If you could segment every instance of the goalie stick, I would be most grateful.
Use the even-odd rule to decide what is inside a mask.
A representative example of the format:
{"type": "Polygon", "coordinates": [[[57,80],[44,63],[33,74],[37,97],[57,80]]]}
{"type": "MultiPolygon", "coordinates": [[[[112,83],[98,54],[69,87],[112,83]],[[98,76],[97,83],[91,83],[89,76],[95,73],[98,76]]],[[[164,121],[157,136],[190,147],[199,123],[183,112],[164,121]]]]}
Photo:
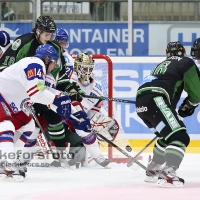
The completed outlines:
{"type": "MultiPolygon", "coordinates": [[[[147,170],[147,168],[141,163],[136,159],[138,158],[133,157],[127,153],[125,151],[115,144],[102,135],[96,131],[92,129],[91,129],[94,133],[100,137],[109,144],[115,148],[120,152],[123,154],[131,160],[131,159],[135,159],[134,162],[138,165],[145,170],[147,170]]],[[[69,116],[71,117],[79,122],[79,118],[78,120],[75,116],[71,115],[69,116]]],[[[146,172],[150,175],[154,175],[149,172],[146,172]]]]}
{"type": "Polygon", "coordinates": [[[127,100],[115,98],[112,98],[100,96],[92,96],[84,94],[80,95],[85,98],[90,98],[103,100],[112,101],[118,102],[127,103],[135,104],[136,102],[137,101],[127,100]]]}

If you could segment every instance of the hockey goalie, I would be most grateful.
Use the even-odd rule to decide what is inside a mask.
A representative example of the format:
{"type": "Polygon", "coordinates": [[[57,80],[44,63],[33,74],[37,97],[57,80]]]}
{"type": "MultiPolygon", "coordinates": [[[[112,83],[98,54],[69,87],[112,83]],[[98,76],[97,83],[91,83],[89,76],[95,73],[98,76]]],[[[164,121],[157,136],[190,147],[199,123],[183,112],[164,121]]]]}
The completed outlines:
{"type": "MultiPolygon", "coordinates": [[[[72,103],[77,109],[81,109],[80,108],[86,112],[90,121],[91,125],[93,129],[101,134],[111,141],[114,141],[119,131],[119,126],[116,120],[109,117],[101,113],[100,110],[103,104],[102,100],[86,98],[83,98],[82,102],[72,102],[72,103]]],[[[74,69],[73,73],[71,77],[71,81],[74,82],[79,85],[80,89],[84,91],[86,95],[95,96],[102,96],[102,90],[101,85],[95,81],[93,72],[94,68],[94,61],[91,56],[85,53],[79,53],[75,59],[74,64],[74,69]]],[[[86,165],[92,165],[92,159],[90,159],[90,154],[89,156],[86,151],[85,164],[86,165]]],[[[101,140],[101,137],[97,139],[101,140]]]]}

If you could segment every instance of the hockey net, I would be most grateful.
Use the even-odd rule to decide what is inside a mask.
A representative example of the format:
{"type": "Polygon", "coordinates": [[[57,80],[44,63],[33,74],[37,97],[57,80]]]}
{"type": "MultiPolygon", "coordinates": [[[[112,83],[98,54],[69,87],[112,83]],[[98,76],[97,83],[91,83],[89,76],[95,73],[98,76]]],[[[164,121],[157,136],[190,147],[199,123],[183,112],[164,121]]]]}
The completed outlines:
{"type": "MultiPolygon", "coordinates": [[[[92,56],[95,61],[94,77],[97,83],[101,85],[103,92],[103,96],[106,97],[112,98],[113,96],[113,64],[111,58],[108,56],[100,54],[93,54],[92,56]]],[[[117,137],[114,142],[117,145],[121,148],[126,151],[125,148],[128,145],[130,145],[128,140],[126,139],[124,131],[122,127],[119,122],[117,112],[116,106],[115,102],[111,101],[104,101],[103,107],[102,108],[102,112],[112,118],[115,118],[118,122],[120,126],[120,130],[117,137]]],[[[106,143],[107,142],[100,142],[101,150],[103,154],[103,155],[108,156],[109,160],[112,162],[122,163],[126,163],[130,160],[124,156],[124,155],[114,148],[106,143]]],[[[76,54],[71,57],[76,58],[76,54]]]]}

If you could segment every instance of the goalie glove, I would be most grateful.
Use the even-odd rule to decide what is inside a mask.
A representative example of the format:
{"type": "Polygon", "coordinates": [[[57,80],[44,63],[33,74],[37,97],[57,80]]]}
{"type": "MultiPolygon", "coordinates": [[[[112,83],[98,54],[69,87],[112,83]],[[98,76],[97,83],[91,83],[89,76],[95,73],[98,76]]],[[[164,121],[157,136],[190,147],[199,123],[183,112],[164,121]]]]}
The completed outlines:
{"type": "Polygon", "coordinates": [[[188,98],[189,97],[186,97],[183,102],[180,106],[178,110],[179,115],[184,118],[185,117],[191,116],[194,112],[196,107],[198,106],[198,104],[194,104],[189,101],[188,98]]]}
{"type": "MultiPolygon", "coordinates": [[[[103,113],[96,112],[90,120],[91,125],[93,129],[94,130],[98,132],[105,137],[111,141],[114,141],[119,131],[119,126],[117,121],[116,120],[102,114],[103,113]]],[[[97,136],[98,140],[103,141],[102,139],[97,136]]]]}
{"type": "Polygon", "coordinates": [[[66,88],[65,86],[65,90],[68,94],[72,102],[75,101],[81,102],[83,98],[82,97],[85,93],[83,92],[85,91],[81,90],[80,85],[79,87],[78,83],[74,82],[68,82],[66,88]]]}

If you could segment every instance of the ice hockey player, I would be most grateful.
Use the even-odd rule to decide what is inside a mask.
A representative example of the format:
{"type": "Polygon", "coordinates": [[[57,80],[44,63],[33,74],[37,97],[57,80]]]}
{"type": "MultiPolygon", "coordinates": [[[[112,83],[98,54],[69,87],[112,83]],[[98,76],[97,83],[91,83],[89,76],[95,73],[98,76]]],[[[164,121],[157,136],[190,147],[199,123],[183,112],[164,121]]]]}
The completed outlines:
{"type": "MultiPolygon", "coordinates": [[[[66,73],[69,78],[70,78],[73,72],[74,66],[74,60],[68,52],[69,42],[69,35],[67,31],[68,30],[66,30],[62,28],[58,28],[56,31],[56,35],[55,40],[56,41],[58,42],[62,50],[62,53],[65,59],[66,67],[66,73]]],[[[82,99],[81,96],[79,96],[81,102],[82,99]]]]}
{"type": "Polygon", "coordinates": [[[10,38],[9,34],[5,31],[0,31],[0,59],[2,55],[5,50],[9,47],[10,43],[10,38]]]}
{"type": "MultiPolygon", "coordinates": [[[[49,44],[38,46],[34,57],[30,57],[24,58],[7,68],[2,72],[0,74],[0,102],[1,100],[0,108],[1,115],[0,122],[0,148],[2,155],[8,155],[15,152],[14,145],[14,138],[20,138],[15,142],[16,147],[23,147],[25,143],[31,145],[36,144],[36,138],[29,139],[35,127],[34,122],[29,114],[29,111],[27,107],[27,103],[32,103],[37,102],[46,105],[54,104],[57,108],[58,115],[63,116],[67,119],[69,119],[71,112],[71,106],[69,97],[67,95],[63,95],[60,91],[51,92],[45,88],[45,74],[51,72],[55,68],[58,58],[58,54],[55,48],[49,44]],[[17,137],[16,134],[20,134],[17,137]]],[[[11,157],[7,156],[1,158],[1,163],[0,167],[1,171],[1,177],[9,175],[19,181],[23,179],[24,175],[19,169],[16,162],[16,155],[11,157]]],[[[28,148],[23,148],[22,152],[28,152],[28,148]]]]}
{"type": "MultiPolygon", "coordinates": [[[[157,65],[151,72],[149,76],[145,77],[136,94],[136,109],[138,110],[137,114],[144,122],[159,138],[156,143],[153,152],[153,159],[148,165],[147,170],[153,174],[158,175],[156,186],[161,187],[183,187],[184,183],[184,180],[176,175],[176,171],[179,167],[184,157],[185,149],[190,144],[190,139],[185,126],[178,116],[176,109],[177,104],[180,99],[183,89],[188,95],[180,106],[178,112],[181,117],[186,117],[193,114],[200,101],[200,94],[199,87],[200,89],[199,71],[194,61],[186,56],[185,49],[181,43],[177,41],[178,42],[170,42],[167,46],[166,52],[167,56],[166,60],[157,65]]],[[[193,46],[194,54],[193,56],[196,57],[198,51],[195,51],[193,46]]],[[[145,180],[148,181],[153,177],[149,177],[145,180]]]]}
{"type": "MultiPolygon", "coordinates": [[[[52,72],[57,84],[57,88],[62,91],[69,91],[73,90],[73,94],[69,95],[71,100],[76,100],[80,101],[81,97],[78,92],[81,92],[80,88],[72,83],[68,82],[68,75],[64,73],[66,73],[65,59],[64,58],[61,51],[61,48],[57,42],[52,40],[56,39],[55,38],[56,25],[52,18],[48,16],[40,16],[36,21],[35,29],[33,27],[33,32],[22,35],[17,38],[9,48],[5,51],[3,55],[0,59],[0,71],[23,58],[29,56],[34,56],[36,48],[41,44],[50,44],[55,47],[58,52],[59,59],[56,67],[52,72]]],[[[34,104],[34,107],[37,112],[44,116],[48,124],[47,130],[53,141],[56,146],[62,150],[65,148],[65,128],[62,122],[62,117],[56,113],[49,109],[45,106],[41,104],[34,104]]],[[[79,142],[77,139],[77,143],[79,142]]]]}
{"type": "MultiPolygon", "coordinates": [[[[74,102],[75,108],[76,106],[83,109],[87,114],[91,124],[93,128],[94,129],[106,137],[110,140],[113,141],[117,135],[119,130],[119,126],[116,120],[104,115],[104,114],[100,113],[100,109],[103,104],[102,100],[83,98],[81,104],[78,102],[74,102]]],[[[91,56],[85,53],[79,53],[75,59],[74,64],[74,71],[71,77],[71,81],[73,81],[79,84],[80,88],[84,91],[85,94],[89,95],[102,96],[102,91],[101,87],[95,80],[93,76],[94,65],[94,61],[91,56]]],[[[101,155],[100,148],[96,148],[94,151],[95,151],[96,156],[93,156],[93,152],[92,153],[88,151],[89,153],[99,165],[103,166],[107,166],[109,162],[109,160],[105,158],[101,155]]],[[[70,130],[73,130],[73,127],[70,127],[70,130]]],[[[86,166],[89,163],[85,162],[86,166]]],[[[87,161],[87,156],[85,160],[87,161]]],[[[82,135],[79,136],[83,137],[82,135]]]]}

